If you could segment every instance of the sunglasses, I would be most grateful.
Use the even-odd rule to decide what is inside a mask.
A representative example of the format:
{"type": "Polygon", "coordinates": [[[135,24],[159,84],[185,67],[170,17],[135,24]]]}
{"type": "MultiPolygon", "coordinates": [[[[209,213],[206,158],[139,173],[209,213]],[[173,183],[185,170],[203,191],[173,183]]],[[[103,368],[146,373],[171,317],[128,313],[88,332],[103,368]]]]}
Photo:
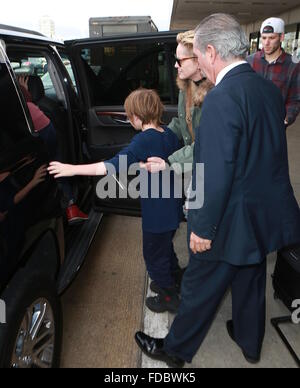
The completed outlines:
{"type": "Polygon", "coordinates": [[[178,58],[175,54],[174,57],[176,62],[179,66],[180,67],[182,66],[182,62],[189,59],[194,59],[198,58],[195,56],[182,58],[178,58]]]}

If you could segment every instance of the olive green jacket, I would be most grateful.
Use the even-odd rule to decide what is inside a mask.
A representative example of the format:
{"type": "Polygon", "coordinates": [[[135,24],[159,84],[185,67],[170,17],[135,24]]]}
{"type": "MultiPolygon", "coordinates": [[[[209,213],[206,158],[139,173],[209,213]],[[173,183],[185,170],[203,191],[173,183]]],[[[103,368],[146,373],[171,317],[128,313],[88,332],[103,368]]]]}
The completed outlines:
{"type": "MultiPolygon", "coordinates": [[[[179,140],[183,140],[185,146],[170,156],[168,160],[170,164],[176,173],[179,173],[184,171],[188,172],[192,170],[193,157],[194,147],[194,143],[187,124],[186,119],[186,112],[185,91],[180,90],[179,94],[178,111],[178,117],[174,118],[168,126],[177,136],[179,140]],[[184,168],[185,162],[186,164],[184,168]]],[[[195,106],[191,107],[192,126],[193,130],[199,126],[201,114],[201,107],[195,106]]]]}

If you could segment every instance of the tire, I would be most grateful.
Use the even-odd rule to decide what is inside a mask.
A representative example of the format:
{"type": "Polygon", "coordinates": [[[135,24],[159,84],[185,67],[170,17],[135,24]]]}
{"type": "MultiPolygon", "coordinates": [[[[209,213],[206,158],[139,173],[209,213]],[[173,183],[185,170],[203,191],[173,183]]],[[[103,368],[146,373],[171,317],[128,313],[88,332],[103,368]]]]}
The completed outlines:
{"type": "Polygon", "coordinates": [[[18,282],[14,281],[7,289],[1,298],[5,301],[6,307],[6,324],[0,324],[0,368],[58,368],[60,364],[60,357],[62,342],[62,313],[61,302],[57,295],[55,285],[52,280],[43,274],[35,274],[30,276],[23,276],[18,282]]]}

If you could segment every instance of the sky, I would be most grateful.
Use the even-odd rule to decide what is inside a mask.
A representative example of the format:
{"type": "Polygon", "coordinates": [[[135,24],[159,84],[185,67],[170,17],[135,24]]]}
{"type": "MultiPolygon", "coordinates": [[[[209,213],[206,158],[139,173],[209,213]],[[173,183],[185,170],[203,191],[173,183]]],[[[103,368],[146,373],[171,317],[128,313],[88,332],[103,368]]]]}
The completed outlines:
{"type": "Polygon", "coordinates": [[[5,24],[39,31],[39,19],[43,16],[49,16],[55,23],[56,36],[63,39],[84,38],[89,36],[89,17],[95,17],[118,16],[150,16],[161,32],[169,29],[173,4],[173,0],[82,0],[78,2],[73,0],[47,0],[43,1],[31,0],[16,0],[12,1],[5,1],[1,7],[0,18],[0,24],[5,24]]]}

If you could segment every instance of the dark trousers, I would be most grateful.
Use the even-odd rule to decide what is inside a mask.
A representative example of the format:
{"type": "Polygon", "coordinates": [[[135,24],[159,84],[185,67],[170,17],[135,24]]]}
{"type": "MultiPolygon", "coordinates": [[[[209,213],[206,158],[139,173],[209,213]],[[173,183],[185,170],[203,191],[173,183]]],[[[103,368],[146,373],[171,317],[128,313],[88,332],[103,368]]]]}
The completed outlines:
{"type": "Polygon", "coordinates": [[[146,266],[150,278],[161,288],[170,288],[175,286],[174,273],[179,267],[178,259],[174,250],[173,241],[176,231],[156,234],[143,231],[143,253],[146,266]]]}
{"type": "Polygon", "coordinates": [[[43,141],[46,145],[49,155],[51,160],[57,160],[58,158],[57,145],[57,140],[56,131],[51,122],[49,125],[38,132],[39,135],[43,141]]]}
{"type": "MultiPolygon", "coordinates": [[[[232,315],[236,342],[249,356],[256,357],[260,354],[265,331],[266,304],[265,300],[266,286],[266,260],[259,265],[244,267],[238,267],[222,262],[208,262],[191,255],[190,262],[183,278],[181,293],[182,298],[180,308],[164,344],[167,353],[177,356],[187,362],[191,362],[202,343],[213,321],[218,308],[229,286],[232,290],[232,315]]],[[[226,350],[223,355],[226,356],[226,350]]]]}

